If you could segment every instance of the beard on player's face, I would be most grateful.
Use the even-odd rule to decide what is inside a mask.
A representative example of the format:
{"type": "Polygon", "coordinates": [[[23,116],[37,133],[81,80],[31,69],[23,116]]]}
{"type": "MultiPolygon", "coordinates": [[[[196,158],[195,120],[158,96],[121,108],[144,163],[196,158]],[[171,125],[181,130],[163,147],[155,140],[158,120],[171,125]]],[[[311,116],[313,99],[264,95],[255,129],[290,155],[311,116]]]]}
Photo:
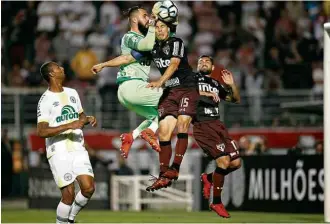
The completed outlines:
{"type": "Polygon", "coordinates": [[[210,67],[206,65],[201,65],[199,66],[198,67],[198,71],[203,75],[210,75],[212,72],[212,67],[210,67]]]}
{"type": "Polygon", "coordinates": [[[148,23],[144,24],[140,21],[138,21],[138,28],[141,33],[145,36],[147,34],[148,30],[148,24],[146,24],[148,23]]]}

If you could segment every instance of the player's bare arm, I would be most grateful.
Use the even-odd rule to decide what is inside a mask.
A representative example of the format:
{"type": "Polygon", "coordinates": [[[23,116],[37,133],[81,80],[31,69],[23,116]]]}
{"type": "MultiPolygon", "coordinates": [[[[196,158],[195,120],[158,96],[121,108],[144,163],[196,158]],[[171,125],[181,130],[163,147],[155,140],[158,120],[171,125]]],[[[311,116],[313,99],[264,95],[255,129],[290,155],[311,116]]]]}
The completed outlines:
{"type": "Polygon", "coordinates": [[[49,123],[47,122],[39,122],[37,126],[37,135],[42,138],[47,138],[55,136],[64,132],[70,129],[82,129],[84,125],[84,123],[83,122],[78,120],[79,121],[70,122],[72,123],[62,125],[55,127],[49,127],[49,123]]]}
{"type": "Polygon", "coordinates": [[[225,84],[227,84],[231,90],[231,94],[227,95],[226,99],[225,100],[229,102],[238,103],[240,103],[240,94],[238,88],[235,83],[234,80],[233,76],[231,72],[227,70],[223,70],[222,73],[222,78],[225,84]]]}
{"type": "Polygon", "coordinates": [[[91,70],[94,73],[92,74],[96,74],[100,72],[103,68],[108,67],[118,67],[124,65],[126,65],[132,63],[136,61],[132,55],[121,55],[117,57],[108,61],[101,63],[98,64],[93,66],[91,70]]]}
{"type": "Polygon", "coordinates": [[[198,93],[202,96],[212,97],[215,103],[216,102],[220,102],[220,98],[218,94],[213,92],[198,91],[200,92],[198,93]]]}
{"type": "Polygon", "coordinates": [[[147,88],[152,88],[152,89],[156,88],[160,88],[167,80],[171,78],[171,77],[178,68],[181,61],[181,59],[176,57],[172,57],[170,61],[170,65],[169,66],[166,70],[164,74],[159,80],[154,82],[150,82],[147,86],[147,88]]]}
{"type": "Polygon", "coordinates": [[[97,125],[97,119],[93,116],[85,116],[87,115],[83,112],[79,114],[79,120],[83,122],[85,126],[86,125],[90,124],[93,126],[91,127],[96,127],[97,125]]]}

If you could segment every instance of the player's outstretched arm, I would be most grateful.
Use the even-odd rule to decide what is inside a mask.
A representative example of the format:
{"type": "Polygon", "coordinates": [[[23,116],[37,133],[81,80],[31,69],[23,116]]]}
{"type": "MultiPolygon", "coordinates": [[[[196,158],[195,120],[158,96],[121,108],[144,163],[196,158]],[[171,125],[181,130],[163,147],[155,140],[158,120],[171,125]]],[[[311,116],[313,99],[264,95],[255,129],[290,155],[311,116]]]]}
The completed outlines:
{"type": "Polygon", "coordinates": [[[238,87],[235,84],[233,76],[231,72],[227,70],[223,70],[222,73],[222,78],[225,84],[227,84],[230,88],[231,90],[229,95],[227,95],[225,100],[229,102],[238,103],[240,103],[240,95],[238,87]]]}
{"type": "Polygon", "coordinates": [[[78,120],[79,121],[70,122],[72,123],[62,125],[55,127],[49,127],[49,123],[47,122],[39,122],[37,126],[37,135],[42,138],[47,138],[55,136],[70,129],[82,129],[84,125],[84,123],[78,120]]]}
{"type": "Polygon", "coordinates": [[[149,88],[160,88],[167,80],[171,78],[171,77],[178,68],[181,61],[181,59],[176,57],[172,57],[170,61],[170,65],[168,67],[165,72],[158,81],[154,82],[150,82],[147,86],[149,88]]]}
{"type": "Polygon", "coordinates": [[[97,121],[95,117],[93,116],[86,116],[85,113],[83,113],[83,112],[79,114],[79,120],[83,122],[85,126],[86,125],[90,124],[93,126],[91,127],[96,127],[97,125],[97,121]]]}
{"type": "Polygon", "coordinates": [[[91,70],[94,73],[92,74],[96,74],[102,70],[103,68],[108,67],[118,67],[120,66],[129,64],[136,61],[132,55],[121,55],[117,57],[106,62],[98,64],[93,66],[91,70]]]}

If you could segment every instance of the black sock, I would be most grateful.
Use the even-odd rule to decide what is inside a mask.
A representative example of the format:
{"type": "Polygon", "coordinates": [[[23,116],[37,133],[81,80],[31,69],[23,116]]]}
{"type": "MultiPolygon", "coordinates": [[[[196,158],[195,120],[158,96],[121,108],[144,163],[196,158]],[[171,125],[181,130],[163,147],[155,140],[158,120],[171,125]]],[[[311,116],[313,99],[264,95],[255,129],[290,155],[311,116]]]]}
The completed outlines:
{"type": "Polygon", "coordinates": [[[68,219],[69,224],[70,223],[74,223],[74,220],[72,220],[68,219]]]}
{"type": "Polygon", "coordinates": [[[176,163],[173,163],[171,167],[172,168],[178,171],[179,173],[180,165],[176,163]]]}

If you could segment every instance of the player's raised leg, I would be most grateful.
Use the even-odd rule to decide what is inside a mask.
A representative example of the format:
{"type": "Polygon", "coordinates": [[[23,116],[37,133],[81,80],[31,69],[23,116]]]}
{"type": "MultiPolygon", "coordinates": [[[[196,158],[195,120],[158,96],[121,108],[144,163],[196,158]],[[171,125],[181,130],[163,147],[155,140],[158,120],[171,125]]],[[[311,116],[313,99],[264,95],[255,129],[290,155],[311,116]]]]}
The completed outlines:
{"type": "Polygon", "coordinates": [[[170,115],[169,115],[160,121],[159,126],[159,134],[158,134],[160,142],[160,146],[161,150],[159,153],[160,172],[159,176],[153,184],[146,189],[148,191],[152,191],[157,190],[161,188],[170,186],[172,182],[171,181],[170,179],[163,177],[163,174],[169,169],[169,165],[172,154],[171,139],[173,131],[176,126],[177,120],[174,116],[170,115]]]}
{"type": "Polygon", "coordinates": [[[147,83],[141,80],[130,80],[121,84],[118,90],[118,98],[121,104],[128,108],[129,110],[133,111],[139,115],[144,117],[148,120],[143,121],[133,132],[129,133],[125,133],[121,136],[122,142],[121,152],[126,159],[134,139],[139,136],[149,143],[155,151],[161,151],[155,134],[158,128],[158,115],[157,106],[160,98],[162,94],[162,90],[158,90],[146,88],[147,83]]]}
{"type": "Polygon", "coordinates": [[[79,184],[80,188],[80,190],[75,197],[73,204],[72,204],[70,212],[68,221],[70,222],[68,223],[74,223],[75,218],[78,213],[85,207],[92,196],[95,190],[95,186],[94,179],[92,176],[88,175],[80,175],[76,178],[79,184]]]}

